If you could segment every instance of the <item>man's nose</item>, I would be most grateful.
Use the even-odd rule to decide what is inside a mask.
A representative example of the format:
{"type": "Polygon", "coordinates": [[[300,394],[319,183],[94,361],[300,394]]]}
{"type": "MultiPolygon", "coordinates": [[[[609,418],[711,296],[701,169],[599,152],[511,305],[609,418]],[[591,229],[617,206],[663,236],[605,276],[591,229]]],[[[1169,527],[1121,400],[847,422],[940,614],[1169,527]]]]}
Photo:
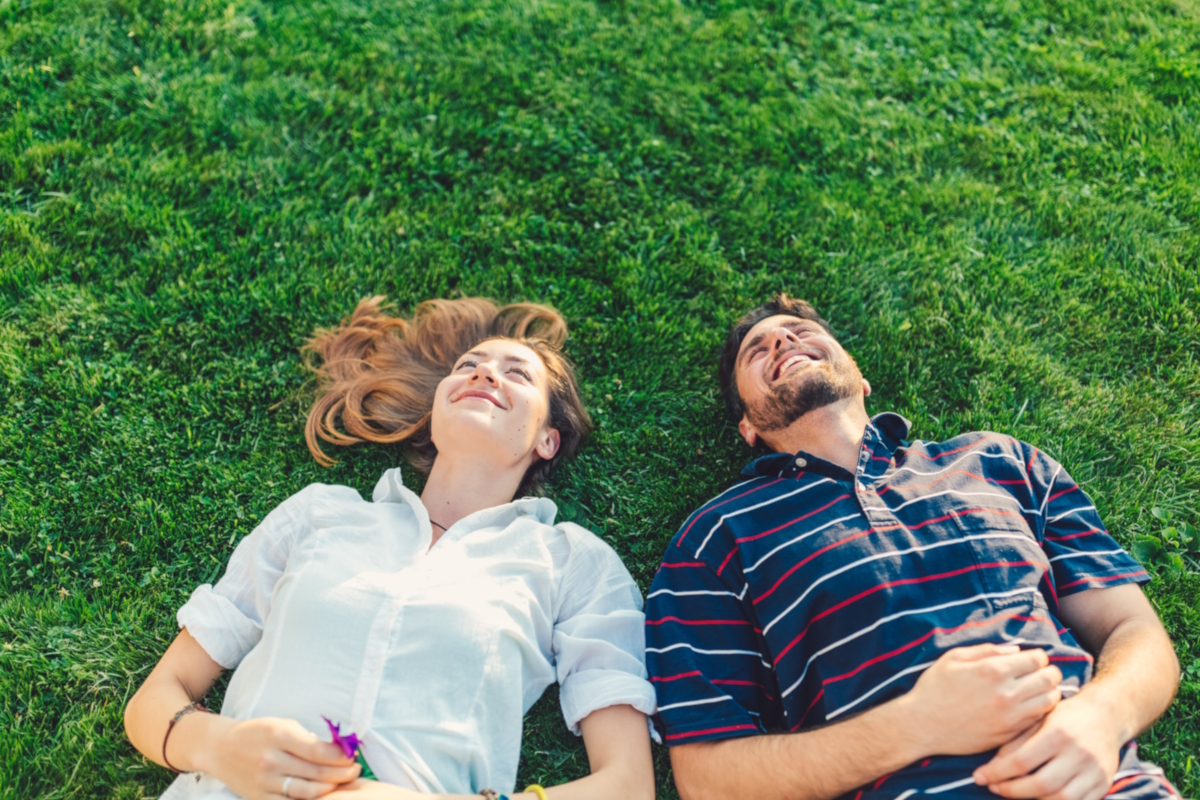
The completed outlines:
{"type": "Polygon", "coordinates": [[[786,328],[781,328],[776,330],[773,346],[773,350],[777,351],[783,347],[799,341],[798,337],[790,330],[786,328]]]}

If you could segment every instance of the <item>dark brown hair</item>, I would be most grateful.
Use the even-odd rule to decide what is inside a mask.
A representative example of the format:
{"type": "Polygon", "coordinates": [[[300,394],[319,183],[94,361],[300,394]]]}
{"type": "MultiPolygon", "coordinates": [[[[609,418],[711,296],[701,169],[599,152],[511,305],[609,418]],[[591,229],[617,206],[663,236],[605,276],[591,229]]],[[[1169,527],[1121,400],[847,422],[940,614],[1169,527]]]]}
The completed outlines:
{"type": "Polygon", "coordinates": [[[404,443],[406,458],[420,471],[429,472],[437,453],[431,438],[432,407],[437,384],[451,372],[458,357],[483,341],[498,338],[512,339],[532,349],[543,361],[549,380],[549,425],[560,434],[560,445],[553,458],[535,461],[524,477],[517,494],[534,492],[561,461],[573,455],[591,429],[591,420],[580,396],[573,368],[561,351],[568,333],[564,317],[548,306],[526,303],[501,306],[488,299],[429,300],[418,305],[410,320],[385,314],[383,295],[362,300],[337,329],[317,330],[304,347],[307,365],[317,373],[318,397],[308,415],[305,433],[308,446],[316,461],[328,467],[336,462],[322,451],[319,439],[341,447],[362,442],[404,443]]]}
{"type": "Polygon", "coordinates": [[[805,301],[788,297],[785,293],[779,293],[767,303],[752,310],[743,316],[730,331],[721,349],[718,367],[718,379],[721,395],[733,420],[740,421],[745,413],[745,406],[738,391],[736,377],[736,361],[743,341],[751,329],[763,320],[776,315],[787,315],[815,322],[832,335],[830,327],[811,304],[805,301]]]}

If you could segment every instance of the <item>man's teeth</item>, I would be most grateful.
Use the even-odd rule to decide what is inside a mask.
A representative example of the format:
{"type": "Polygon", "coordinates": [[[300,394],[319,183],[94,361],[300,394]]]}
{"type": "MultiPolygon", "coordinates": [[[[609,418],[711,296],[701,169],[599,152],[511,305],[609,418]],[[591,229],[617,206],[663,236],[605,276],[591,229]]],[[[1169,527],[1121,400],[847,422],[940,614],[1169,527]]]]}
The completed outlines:
{"type": "Polygon", "coordinates": [[[778,375],[781,376],[792,366],[797,363],[804,361],[813,361],[812,357],[805,354],[806,355],[796,355],[788,358],[780,367],[778,371],[778,375]]]}

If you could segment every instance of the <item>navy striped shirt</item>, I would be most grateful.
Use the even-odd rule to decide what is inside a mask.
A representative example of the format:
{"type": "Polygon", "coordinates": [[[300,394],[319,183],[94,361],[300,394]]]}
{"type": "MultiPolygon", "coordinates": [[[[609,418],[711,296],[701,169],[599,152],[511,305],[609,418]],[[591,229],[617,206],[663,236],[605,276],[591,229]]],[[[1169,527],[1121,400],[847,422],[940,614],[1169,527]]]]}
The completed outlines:
{"type": "MultiPolygon", "coordinates": [[[[1057,619],[1059,598],[1083,590],[1149,580],[1136,561],[1107,534],[1091,500],[1056,461],[1034,447],[999,433],[970,433],[942,443],[905,441],[909,423],[896,414],[881,414],[867,426],[855,473],[806,453],[767,455],[743,469],[745,481],[710,501],[686,520],[670,545],[647,598],[647,659],[668,746],[780,730],[795,731],[847,718],[910,690],[924,669],[950,648],[988,642],[1040,647],[1063,672],[1063,697],[1068,697],[1090,678],[1093,659],[1057,619]]],[[[984,755],[927,759],[858,792],[859,798],[941,788],[967,780],[957,794],[992,795],[969,780],[973,769],[989,759],[984,755]]]]}

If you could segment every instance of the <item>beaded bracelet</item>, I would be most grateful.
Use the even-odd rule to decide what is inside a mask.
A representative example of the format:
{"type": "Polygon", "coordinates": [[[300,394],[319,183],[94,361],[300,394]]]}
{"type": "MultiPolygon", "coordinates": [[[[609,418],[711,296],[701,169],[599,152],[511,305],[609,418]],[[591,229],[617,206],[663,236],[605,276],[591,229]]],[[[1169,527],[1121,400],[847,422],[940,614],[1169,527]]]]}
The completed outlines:
{"type": "Polygon", "coordinates": [[[172,766],[169,761],[166,754],[167,741],[174,727],[184,715],[198,711],[208,713],[208,711],[204,706],[197,702],[192,702],[177,712],[169,722],[163,741],[162,748],[163,761],[168,769],[177,774],[181,774],[181,771],[172,766]]]}
{"type": "Polygon", "coordinates": [[[508,796],[502,793],[499,793],[490,788],[481,790],[478,794],[489,800],[509,800],[508,796]]]}

